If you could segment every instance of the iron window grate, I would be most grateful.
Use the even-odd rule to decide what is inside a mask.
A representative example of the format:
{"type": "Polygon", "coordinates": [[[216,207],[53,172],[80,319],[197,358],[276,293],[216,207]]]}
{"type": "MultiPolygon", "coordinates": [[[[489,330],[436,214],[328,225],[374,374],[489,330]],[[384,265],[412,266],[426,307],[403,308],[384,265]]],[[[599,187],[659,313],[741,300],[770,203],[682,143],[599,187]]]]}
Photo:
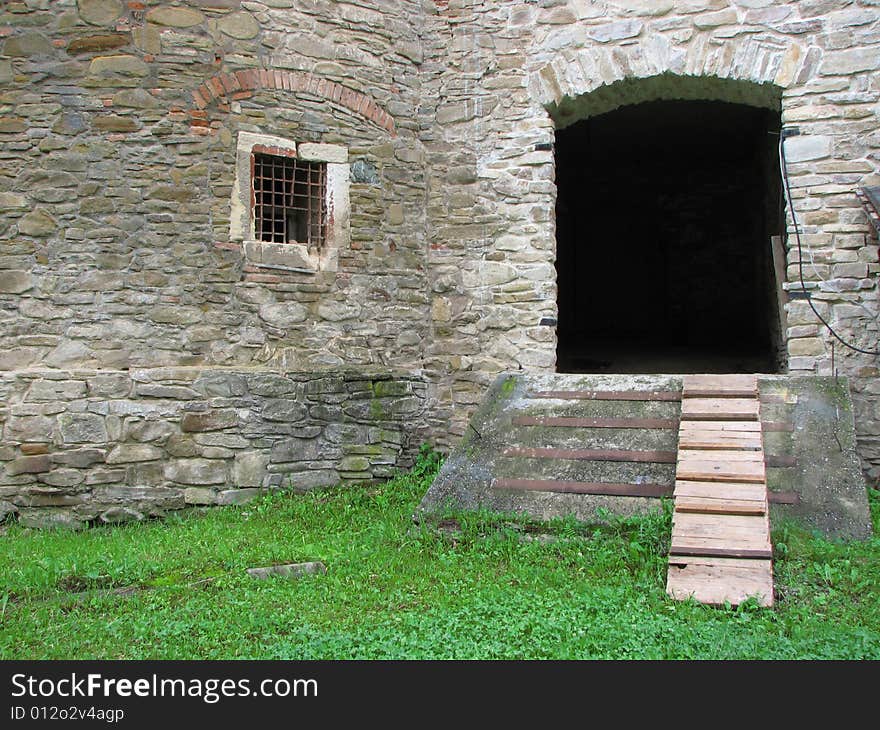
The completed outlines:
{"type": "Polygon", "coordinates": [[[277,155],[254,150],[252,157],[253,202],[255,234],[256,240],[279,243],[299,243],[318,250],[323,248],[326,231],[326,163],[303,161],[291,155],[277,155]]]}

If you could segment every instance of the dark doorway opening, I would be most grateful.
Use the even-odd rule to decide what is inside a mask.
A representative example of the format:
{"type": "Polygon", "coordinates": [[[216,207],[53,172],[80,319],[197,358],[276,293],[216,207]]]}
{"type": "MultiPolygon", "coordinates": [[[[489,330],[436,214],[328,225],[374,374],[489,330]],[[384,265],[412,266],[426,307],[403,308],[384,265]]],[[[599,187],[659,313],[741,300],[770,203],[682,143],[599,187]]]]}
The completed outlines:
{"type": "Polygon", "coordinates": [[[770,238],[783,232],[783,207],[777,150],[780,113],[739,104],[704,101],[658,101],[631,106],[581,121],[556,133],[557,198],[558,372],[777,372],[785,367],[770,238]]]}

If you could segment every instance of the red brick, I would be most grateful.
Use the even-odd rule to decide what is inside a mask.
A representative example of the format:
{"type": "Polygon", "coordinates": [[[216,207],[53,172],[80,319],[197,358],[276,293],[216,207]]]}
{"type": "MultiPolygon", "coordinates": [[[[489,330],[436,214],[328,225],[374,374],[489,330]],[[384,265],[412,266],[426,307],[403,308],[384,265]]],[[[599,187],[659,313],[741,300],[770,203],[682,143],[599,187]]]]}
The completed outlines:
{"type": "Polygon", "coordinates": [[[241,89],[245,90],[254,88],[251,78],[249,75],[250,71],[241,70],[237,70],[234,75],[241,89]]]}
{"type": "Polygon", "coordinates": [[[355,92],[348,88],[343,88],[343,91],[341,95],[340,103],[347,107],[352,108],[352,104],[354,99],[355,92]]]}
{"type": "Polygon", "coordinates": [[[247,281],[258,283],[280,283],[284,280],[280,276],[271,274],[245,273],[244,278],[247,281]]]}
{"type": "Polygon", "coordinates": [[[299,72],[291,72],[291,91],[301,92],[306,90],[307,84],[305,75],[299,72]]]}
{"type": "Polygon", "coordinates": [[[211,89],[215,98],[223,97],[226,93],[224,88],[220,81],[219,76],[213,76],[208,82],[211,89]]]}
{"type": "Polygon", "coordinates": [[[241,245],[237,243],[233,242],[219,241],[214,241],[214,247],[220,249],[234,251],[241,251],[241,245]]]}
{"type": "Polygon", "coordinates": [[[260,86],[263,88],[271,88],[274,86],[274,82],[273,75],[271,71],[266,69],[260,69],[260,86]]]}
{"type": "Polygon", "coordinates": [[[194,103],[199,109],[203,109],[208,105],[208,100],[202,95],[201,90],[202,87],[199,87],[192,92],[194,103]]]}
{"type": "Polygon", "coordinates": [[[226,91],[231,93],[240,89],[240,86],[235,75],[233,74],[223,73],[220,77],[221,82],[226,91]]]}

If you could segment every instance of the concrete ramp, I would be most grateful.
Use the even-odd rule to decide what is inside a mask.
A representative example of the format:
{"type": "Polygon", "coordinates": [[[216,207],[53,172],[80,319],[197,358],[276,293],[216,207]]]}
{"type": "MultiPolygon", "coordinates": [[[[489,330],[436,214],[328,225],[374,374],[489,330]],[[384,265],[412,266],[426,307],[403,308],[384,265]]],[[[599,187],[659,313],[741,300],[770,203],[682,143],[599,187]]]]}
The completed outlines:
{"type": "MultiPolygon", "coordinates": [[[[539,521],[571,515],[584,522],[595,522],[601,509],[620,516],[659,509],[659,498],[673,496],[682,412],[682,375],[577,375],[512,373],[499,375],[473,416],[468,429],[419,506],[417,516],[442,515],[447,509],[470,510],[481,508],[521,513],[539,521]]],[[[830,537],[865,539],[871,532],[865,483],[856,451],[851,399],[846,379],[830,377],[758,375],[762,446],[771,522],[784,516],[830,537]]]]}

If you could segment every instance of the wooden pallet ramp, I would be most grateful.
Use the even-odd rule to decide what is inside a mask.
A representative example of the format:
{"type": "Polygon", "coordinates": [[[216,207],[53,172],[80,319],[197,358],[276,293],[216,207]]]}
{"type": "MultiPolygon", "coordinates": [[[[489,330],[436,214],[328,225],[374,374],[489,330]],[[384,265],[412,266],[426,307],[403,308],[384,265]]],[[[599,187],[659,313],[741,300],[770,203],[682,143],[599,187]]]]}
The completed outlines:
{"type": "Polygon", "coordinates": [[[674,512],[666,592],[675,599],[684,600],[692,597],[699,602],[714,605],[729,603],[735,606],[754,596],[762,606],[773,606],[772,549],[770,538],[766,473],[757,379],[756,375],[695,375],[684,377],[674,497],[674,512]]]}

